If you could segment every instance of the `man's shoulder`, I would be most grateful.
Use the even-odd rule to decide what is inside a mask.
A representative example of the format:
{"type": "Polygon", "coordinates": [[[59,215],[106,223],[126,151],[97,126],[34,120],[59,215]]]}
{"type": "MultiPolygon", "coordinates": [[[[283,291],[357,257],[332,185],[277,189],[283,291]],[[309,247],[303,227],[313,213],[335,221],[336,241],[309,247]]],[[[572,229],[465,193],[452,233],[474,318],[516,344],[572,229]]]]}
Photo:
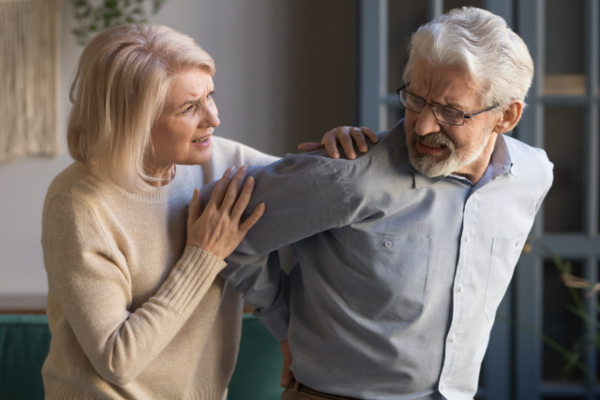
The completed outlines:
{"type": "Polygon", "coordinates": [[[306,157],[305,162],[315,163],[341,174],[348,173],[352,173],[359,170],[377,169],[378,166],[408,164],[408,158],[402,121],[389,130],[376,133],[378,137],[378,141],[375,145],[367,139],[366,143],[368,147],[368,151],[364,153],[359,152],[355,146],[356,159],[347,159],[342,148],[338,145],[342,157],[335,159],[330,158],[326,150],[322,149],[308,153],[304,153],[297,155],[286,155],[285,158],[306,157]]]}
{"type": "Polygon", "coordinates": [[[514,174],[521,178],[534,180],[542,182],[549,187],[553,178],[553,164],[548,158],[547,154],[543,149],[531,146],[512,137],[504,135],[504,138],[509,155],[513,164],[511,170],[514,174]]]}

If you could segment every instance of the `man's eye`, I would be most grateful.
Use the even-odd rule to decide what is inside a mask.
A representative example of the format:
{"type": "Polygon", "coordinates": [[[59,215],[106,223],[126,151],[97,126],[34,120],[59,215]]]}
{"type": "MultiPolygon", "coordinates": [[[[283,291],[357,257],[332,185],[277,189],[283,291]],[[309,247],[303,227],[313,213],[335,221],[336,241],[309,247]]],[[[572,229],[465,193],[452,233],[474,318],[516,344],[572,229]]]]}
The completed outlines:
{"type": "Polygon", "coordinates": [[[417,97],[410,95],[409,95],[407,99],[407,104],[411,106],[418,107],[422,106],[423,104],[423,100],[422,100],[417,97]]]}
{"type": "Polygon", "coordinates": [[[457,118],[462,117],[462,112],[446,107],[440,106],[437,110],[441,117],[443,117],[449,119],[457,118]]]}

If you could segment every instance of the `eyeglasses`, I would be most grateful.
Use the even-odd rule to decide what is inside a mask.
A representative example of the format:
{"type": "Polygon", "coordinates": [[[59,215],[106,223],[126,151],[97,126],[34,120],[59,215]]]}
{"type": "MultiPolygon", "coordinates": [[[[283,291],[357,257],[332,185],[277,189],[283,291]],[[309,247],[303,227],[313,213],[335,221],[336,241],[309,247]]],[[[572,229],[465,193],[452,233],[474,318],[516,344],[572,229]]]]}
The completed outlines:
{"type": "Polygon", "coordinates": [[[466,115],[464,111],[447,106],[435,103],[431,104],[427,103],[425,99],[409,92],[404,89],[410,85],[410,82],[396,90],[397,91],[399,103],[407,109],[416,113],[421,113],[426,105],[429,105],[433,109],[435,118],[439,121],[450,125],[459,126],[464,125],[465,120],[487,111],[497,108],[500,105],[494,105],[478,112],[468,115],[466,115]]]}

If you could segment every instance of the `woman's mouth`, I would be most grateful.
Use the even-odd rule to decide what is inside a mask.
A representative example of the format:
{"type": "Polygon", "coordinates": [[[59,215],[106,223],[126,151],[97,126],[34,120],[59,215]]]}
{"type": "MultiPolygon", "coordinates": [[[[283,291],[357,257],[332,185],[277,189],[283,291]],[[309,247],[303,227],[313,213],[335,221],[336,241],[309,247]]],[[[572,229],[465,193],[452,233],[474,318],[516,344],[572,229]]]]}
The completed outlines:
{"type": "Polygon", "coordinates": [[[192,141],[193,144],[202,147],[206,147],[210,145],[210,143],[211,135],[209,135],[204,137],[196,139],[192,141]]]}

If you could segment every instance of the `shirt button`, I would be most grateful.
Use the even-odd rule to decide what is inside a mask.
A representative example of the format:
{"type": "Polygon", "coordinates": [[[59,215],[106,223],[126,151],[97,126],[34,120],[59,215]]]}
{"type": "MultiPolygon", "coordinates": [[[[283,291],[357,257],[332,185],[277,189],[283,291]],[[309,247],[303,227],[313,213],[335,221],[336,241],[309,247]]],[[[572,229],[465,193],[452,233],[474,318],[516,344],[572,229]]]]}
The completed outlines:
{"type": "Polygon", "coordinates": [[[386,241],[385,243],[384,241],[384,246],[389,248],[390,247],[392,246],[392,242],[390,241],[386,241]]]}
{"type": "Polygon", "coordinates": [[[468,235],[466,235],[465,240],[467,242],[471,241],[470,240],[470,236],[468,235]]]}
{"type": "Polygon", "coordinates": [[[462,293],[464,289],[463,290],[463,285],[461,284],[458,289],[458,291],[462,293]]]}
{"type": "Polygon", "coordinates": [[[445,386],[445,384],[443,383],[440,385],[440,389],[443,390],[444,390],[445,386]]]}
{"type": "Polygon", "coordinates": [[[456,335],[453,335],[450,340],[452,343],[456,342],[456,335]]]}

